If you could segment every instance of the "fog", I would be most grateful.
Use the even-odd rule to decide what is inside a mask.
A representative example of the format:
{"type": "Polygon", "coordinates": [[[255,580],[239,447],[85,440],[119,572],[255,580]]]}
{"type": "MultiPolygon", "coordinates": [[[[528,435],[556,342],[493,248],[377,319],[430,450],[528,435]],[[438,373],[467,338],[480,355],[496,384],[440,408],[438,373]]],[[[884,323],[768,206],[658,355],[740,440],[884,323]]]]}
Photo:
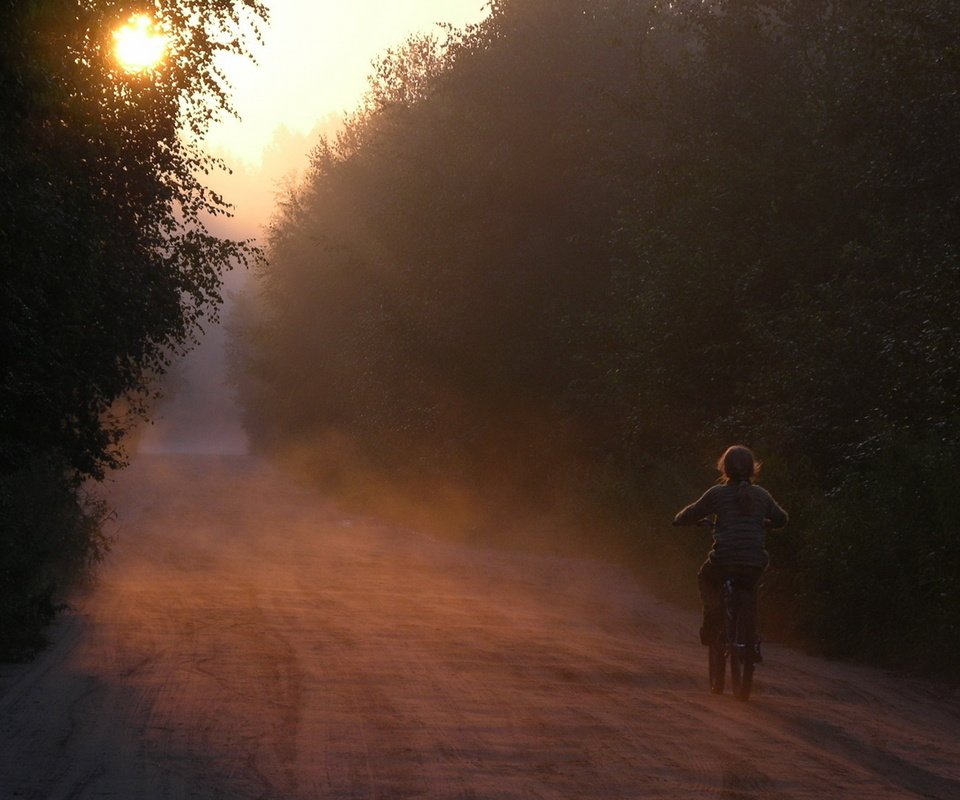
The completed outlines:
{"type": "MultiPolygon", "coordinates": [[[[175,361],[160,383],[160,397],[153,407],[149,421],[141,426],[131,440],[131,450],[142,454],[185,453],[234,455],[246,453],[250,446],[243,428],[235,391],[228,375],[229,322],[238,296],[248,289],[251,277],[249,270],[237,268],[224,276],[222,304],[198,332],[198,343],[190,352],[175,361]]],[[[212,233],[241,240],[252,239],[262,246],[278,198],[301,178],[309,163],[309,154],[321,137],[334,135],[341,125],[340,116],[331,114],[318,121],[307,133],[280,126],[256,163],[247,162],[225,149],[212,154],[223,159],[229,170],[211,176],[209,183],[233,205],[233,216],[207,220],[212,233]]]]}
{"type": "Polygon", "coordinates": [[[137,452],[147,454],[169,453],[242,454],[248,451],[247,437],[242,428],[234,390],[228,383],[226,360],[226,333],[222,324],[209,325],[198,347],[186,355],[175,367],[164,383],[164,395],[155,407],[150,422],[145,425],[137,441],[137,452]]]}

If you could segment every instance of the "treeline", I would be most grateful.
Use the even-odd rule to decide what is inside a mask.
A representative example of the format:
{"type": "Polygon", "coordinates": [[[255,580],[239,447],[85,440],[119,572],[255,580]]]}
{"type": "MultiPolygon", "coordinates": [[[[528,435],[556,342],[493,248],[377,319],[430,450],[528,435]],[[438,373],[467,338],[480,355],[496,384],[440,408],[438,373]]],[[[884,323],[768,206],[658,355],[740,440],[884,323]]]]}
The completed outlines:
{"type": "Polygon", "coordinates": [[[336,139],[319,142],[309,175],[278,208],[258,297],[246,314],[246,371],[241,379],[249,429],[261,449],[304,453],[314,474],[369,502],[406,493],[418,513],[447,505],[486,535],[518,536],[533,518],[551,519],[550,537],[574,528],[589,531],[603,549],[662,577],[690,576],[706,547],[703,539],[680,540],[664,523],[714,478],[708,466],[728,443],[750,443],[767,462],[765,483],[793,513],[791,530],[769,541],[776,566],[768,576],[768,627],[831,653],[944,672],[960,665],[960,539],[950,506],[960,487],[958,217],[960,117],[960,7],[947,0],[899,2],[638,2],[631,0],[503,0],[478,26],[410,39],[380,61],[366,102],[336,139]]]}
{"type": "Polygon", "coordinates": [[[210,234],[206,221],[229,210],[224,200],[205,187],[199,177],[219,166],[196,145],[212,116],[229,108],[229,97],[212,60],[219,50],[243,51],[242,36],[267,16],[263,5],[253,0],[189,3],[173,0],[153,4],[168,36],[166,61],[155,70],[126,74],[113,57],[113,31],[130,18],[131,8],[94,0],[0,0],[0,293],[1,380],[0,385],[0,659],[28,658],[43,642],[42,630],[61,606],[67,589],[85,576],[109,549],[102,525],[109,509],[83,491],[85,484],[124,464],[122,439],[132,423],[143,414],[171,357],[189,347],[201,320],[216,310],[222,271],[258,255],[250,245],[210,234]]]}

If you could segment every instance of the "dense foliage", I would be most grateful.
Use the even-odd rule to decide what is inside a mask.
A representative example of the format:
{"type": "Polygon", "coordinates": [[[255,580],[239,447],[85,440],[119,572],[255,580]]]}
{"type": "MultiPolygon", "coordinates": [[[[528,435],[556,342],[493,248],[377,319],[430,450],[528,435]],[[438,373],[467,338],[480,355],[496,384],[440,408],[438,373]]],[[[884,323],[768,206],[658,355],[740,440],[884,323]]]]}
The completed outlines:
{"type": "MultiPolygon", "coordinates": [[[[367,469],[398,485],[427,487],[421,507],[472,489],[497,507],[549,509],[580,526],[619,528],[651,572],[673,576],[659,552],[691,571],[704,543],[682,544],[650,519],[666,520],[713,479],[706,466],[732,440],[752,444],[766,460],[768,485],[793,514],[792,532],[771,541],[776,569],[768,575],[770,622],[831,652],[944,671],[960,665],[960,540],[947,503],[958,492],[958,233],[960,186],[960,54],[952,35],[960,23],[960,8],[946,0],[876,3],[817,0],[641,3],[634,0],[506,0],[493,3],[488,21],[438,40],[420,37],[386,55],[373,77],[369,99],[337,139],[318,144],[311,173],[279,209],[258,305],[251,313],[244,392],[250,430],[263,449],[308,448],[315,468],[340,481],[367,469]]],[[[474,525],[484,511],[467,508],[474,525]]],[[[504,520],[487,512],[490,528],[504,520]]]]}
{"type": "Polygon", "coordinates": [[[243,52],[241,38],[266,19],[265,7],[256,0],[164,0],[143,4],[87,0],[1,0],[0,7],[0,284],[3,380],[0,386],[0,629],[7,647],[15,636],[33,637],[33,620],[51,616],[53,584],[103,552],[105,543],[97,525],[103,510],[84,501],[78,486],[123,462],[119,444],[128,421],[111,412],[119,398],[135,413],[150,395],[150,378],[164,371],[171,354],[188,345],[202,316],[217,306],[221,271],[257,255],[251,245],[211,236],[204,220],[229,211],[223,199],[203,186],[202,175],[219,166],[196,145],[213,116],[229,109],[227,90],[213,60],[219,51],[243,52]],[[114,62],[112,32],[135,12],[147,11],[163,22],[168,38],[168,59],[157,69],[127,74],[114,62]]]}

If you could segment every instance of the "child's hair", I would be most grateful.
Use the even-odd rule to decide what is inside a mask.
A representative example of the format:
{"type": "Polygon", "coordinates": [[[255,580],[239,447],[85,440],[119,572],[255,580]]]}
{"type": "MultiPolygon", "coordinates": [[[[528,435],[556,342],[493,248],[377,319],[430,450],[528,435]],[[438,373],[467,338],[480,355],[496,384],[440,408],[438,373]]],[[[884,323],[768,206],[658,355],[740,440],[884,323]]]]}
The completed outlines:
{"type": "Polygon", "coordinates": [[[759,472],[761,464],[755,458],[751,450],[741,444],[728,447],[717,462],[717,468],[722,474],[722,481],[728,485],[735,485],[737,506],[742,514],[749,514],[752,509],[752,499],[750,489],[753,480],[759,472]]]}

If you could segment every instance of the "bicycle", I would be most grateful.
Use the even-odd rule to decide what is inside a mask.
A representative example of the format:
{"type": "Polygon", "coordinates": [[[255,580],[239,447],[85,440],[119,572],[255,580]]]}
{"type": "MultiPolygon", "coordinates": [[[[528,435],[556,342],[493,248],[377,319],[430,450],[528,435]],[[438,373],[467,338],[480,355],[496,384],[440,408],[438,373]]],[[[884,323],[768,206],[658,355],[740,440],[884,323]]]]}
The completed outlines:
{"type": "MultiPolygon", "coordinates": [[[[720,581],[721,622],[714,642],[709,643],[708,658],[708,670],[711,693],[722,694],[725,689],[726,664],[729,659],[732,689],[735,697],[744,701],[748,700],[751,692],[755,665],[760,660],[755,620],[757,576],[751,572],[742,572],[732,567],[724,572],[720,581]]],[[[699,525],[712,528],[714,523],[710,520],[700,520],[699,525]]]]}
{"type": "Polygon", "coordinates": [[[726,572],[721,581],[721,616],[722,622],[715,641],[710,643],[708,655],[710,688],[713,693],[724,693],[726,664],[729,659],[732,690],[736,698],[745,701],[749,699],[755,666],[758,659],[756,644],[754,611],[755,603],[756,577],[726,572]]]}

